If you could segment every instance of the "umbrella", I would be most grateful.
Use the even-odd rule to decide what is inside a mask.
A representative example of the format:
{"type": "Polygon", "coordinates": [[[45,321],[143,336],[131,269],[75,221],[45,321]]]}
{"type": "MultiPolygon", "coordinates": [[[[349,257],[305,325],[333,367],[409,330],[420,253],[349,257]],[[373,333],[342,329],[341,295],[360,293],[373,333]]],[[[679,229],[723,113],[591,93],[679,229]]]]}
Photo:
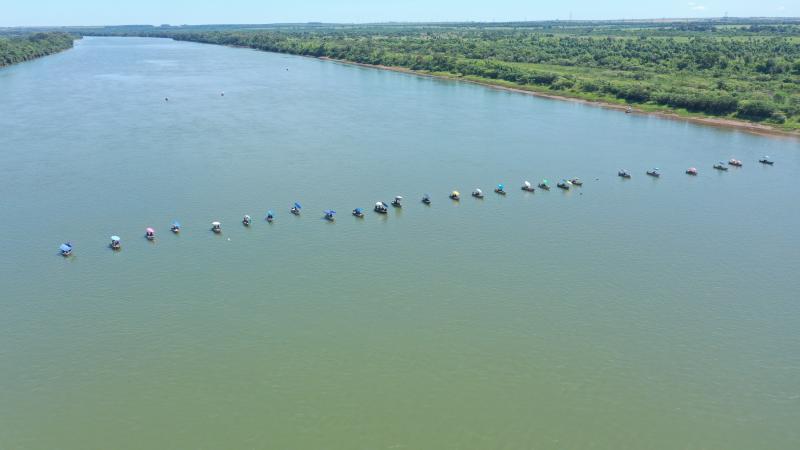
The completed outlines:
{"type": "Polygon", "coordinates": [[[294,205],[295,208],[300,209],[302,208],[300,204],[297,202],[295,202],[294,205]]]}
{"type": "Polygon", "coordinates": [[[72,250],[72,248],[71,244],[67,243],[64,243],[59,247],[62,252],[67,252],[72,250]]]}
{"type": "Polygon", "coordinates": [[[113,237],[112,235],[110,239],[113,241],[119,241],[121,240],[119,236],[114,235],[113,237]]]}

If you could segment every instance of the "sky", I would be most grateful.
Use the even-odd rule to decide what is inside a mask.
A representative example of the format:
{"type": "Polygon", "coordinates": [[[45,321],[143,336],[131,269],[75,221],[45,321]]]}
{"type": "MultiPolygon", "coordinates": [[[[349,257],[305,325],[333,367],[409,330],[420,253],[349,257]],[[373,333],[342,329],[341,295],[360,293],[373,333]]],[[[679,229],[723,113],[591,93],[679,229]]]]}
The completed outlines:
{"type": "Polygon", "coordinates": [[[399,21],[429,22],[434,21],[511,21],[559,19],[564,20],[662,18],[739,17],[800,17],[800,0],[560,0],[301,0],[228,0],[222,1],[200,0],[0,0],[0,27],[23,26],[153,24],[230,24],[253,23],[320,22],[355,23],[399,21]]]}

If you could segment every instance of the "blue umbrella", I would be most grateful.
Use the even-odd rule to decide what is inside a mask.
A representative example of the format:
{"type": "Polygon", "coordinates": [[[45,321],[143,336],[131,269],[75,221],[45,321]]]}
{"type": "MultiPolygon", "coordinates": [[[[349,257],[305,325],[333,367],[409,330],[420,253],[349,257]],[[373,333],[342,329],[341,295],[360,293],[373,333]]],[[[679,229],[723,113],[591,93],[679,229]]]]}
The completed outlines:
{"type": "Polygon", "coordinates": [[[359,213],[363,212],[363,209],[361,208],[357,208],[356,207],[355,212],[359,213]]]}
{"type": "Polygon", "coordinates": [[[334,215],[337,213],[333,210],[326,210],[324,211],[325,215],[334,215]]]}
{"type": "Polygon", "coordinates": [[[298,209],[298,210],[303,208],[301,206],[298,202],[295,202],[294,205],[294,207],[298,209]]]}
{"type": "Polygon", "coordinates": [[[72,247],[70,243],[64,243],[59,247],[62,252],[67,252],[72,250],[72,247]]]}

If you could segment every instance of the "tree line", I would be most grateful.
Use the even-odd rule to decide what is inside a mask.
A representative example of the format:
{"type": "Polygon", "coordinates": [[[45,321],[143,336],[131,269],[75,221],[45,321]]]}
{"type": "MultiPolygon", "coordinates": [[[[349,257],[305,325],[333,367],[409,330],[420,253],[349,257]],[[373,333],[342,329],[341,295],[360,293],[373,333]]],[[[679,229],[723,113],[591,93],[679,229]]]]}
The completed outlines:
{"type": "Polygon", "coordinates": [[[259,29],[226,29],[222,30],[173,27],[139,30],[130,34],[165,37],[196,42],[248,47],[268,51],[337,59],[368,64],[392,66],[583,98],[757,121],[764,121],[790,128],[800,128],[800,25],[794,22],[748,22],[737,21],[719,24],[709,23],[622,24],[593,22],[584,24],[562,23],[530,24],[526,26],[473,24],[383,25],[296,25],[259,29]]]}
{"type": "Polygon", "coordinates": [[[0,67],[9,65],[56,53],[71,48],[74,40],[77,36],[63,32],[38,32],[19,36],[12,36],[6,37],[0,36],[0,67]]]}

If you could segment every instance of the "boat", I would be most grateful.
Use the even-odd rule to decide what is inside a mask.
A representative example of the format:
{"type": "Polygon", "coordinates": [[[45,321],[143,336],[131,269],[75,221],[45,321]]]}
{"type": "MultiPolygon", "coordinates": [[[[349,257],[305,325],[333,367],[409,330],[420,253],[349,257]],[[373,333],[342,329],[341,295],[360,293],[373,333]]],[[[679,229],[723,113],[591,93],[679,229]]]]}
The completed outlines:
{"type": "Polygon", "coordinates": [[[721,161],[716,164],[712,167],[715,169],[723,171],[727,171],[728,170],[728,166],[727,168],[722,161],[721,161]]]}
{"type": "Polygon", "coordinates": [[[295,215],[299,215],[301,211],[302,207],[301,206],[298,202],[295,202],[293,206],[290,208],[290,212],[295,215]]]}
{"type": "Polygon", "coordinates": [[[481,199],[484,198],[484,195],[481,189],[477,188],[471,194],[473,197],[481,199]]]}
{"type": "Polygon", "coordinates": [[[631,114],[633,110],[632,109],[629,105],[625,110],[626,115],[627,114],[631,114]]]}
{"type": "Polygon", "coordinates": [[[274,213],[272,210],[268,210],[266,214],[265,219],[268,223],[272,223],[273,222],[275,218],[274,213]]]}
{"type": "Polygon", "coordinates": [[[646,172],[647,175],[658,178],[659,176],[660,178],[660,173],[658,168],[654,168],[646,172]]]}
{"type": "Polygon", "coordinates": [[[695,167],[691,167],[687,169],[685,173],[689,175],[696,176],[698,173],[697,169],[695,167]]]}
{"type": "Polygon", "coordinates": [[[562,179],[558,184],[557,182],[557,187],[562,189],[565,190],[569,190],[571,185],[570,182],[564,179],[562,179]]]}
{"type": "Polygon", "coordinates": [[[364,217],[364,213],[362,208],[356,208],[352,211],[352,215],[359,218],[363,218],[364,217]]]}
{"type": "Polygon", "coordinates": [[[329,221],[332,222],[335,220],[335,216],[336,212],[332,210],[325,210],[324,213],[324,219],[329,221]]]}
{"type": "Polygon", "coordinates": [[[459,201],[460,199],[460,193],[457,191],[452,191],[452,192],[449,196],[449,198],[455,201],[459,201]]]}
{"type": "Polygon", "coordinates": [[[630,173],[626,170],[624,169],[622,169],[618,171],[618,176],[624,178],[631,178],[631,177],[630,173]]]}
{"type": "Polygon", "coordinates": [[[221,233],[221,223],[217,221],[215,221],[211,223],[211,231],[212,231],[217,234],[221,233]]]}
{"type": "Polygon", "coordinates": [[[573,179],[569,180],[571,184],[575,186],[579,186],[579,187],[583,185],[583,183],[580,179],[576,177],[577,178],[571,178],[573,179]]]}
{"type": "Polygon", "coordinates": [[[155,239],[155,232],[153,228],[149,227],[147,228],[146,229],[146,233],[145,235],[146,239],[151,240],[151,241],[155,239]]]}
{"type": "Polygon", "coordinates": [[[728,163],[729,165],[737,167],[741,167],[742,166],[742,162],[739,160],[733,158],[728,161],[728,163]]]}
{"type": "Polygon", "coordinates": [[[119,236],[113,235],[115,236],[111,236],[110,241],[111,239],[110,245],[109,243],[111,249],[115,250],[119,250],[121,247],[121,240],[119,236]]]}
{"type": "Polygon", "coordinates": [[[66,242],[66,243],[61,244],[59,248],[60,252],[61,255],[65,257],[69,256],[72,254],[73,248],[72,244],[70,242],[66,242]]]}
{"type": "Polygon", "coordinates": [[[504,185],[502,184],[498,184],[496,188],[495,187],[494,192],[501,195],[505,195],[507,194],[505,190],[504,189],[504,185]]]}
{"type": "Polygon", "coordinates": [[[769,156],[764,156],[763,158],[759,159],[759,161],[757,162],[768,165],[773,165],[774,163],[774,161],[770,160],[769,156]]]}
{"type": "Polygon", "coordinates": [[[248,215],[244,215],[243,219],[242,220],[242,224],[245,226],[250,226],[251,222],[251,217],[248,215]]]}
{"type": "Polygon", "coordinates": [[[386,203],[382,202],[376,202],[374,209],[376,213],[385,214],[388,212],[388,206],[386,203]]]}
{"type": "Polygon", "coordinates": [[[548,183],[548,180],[544,179],[543,179],[541,183],[538,184],[538,187],[543,190],[550,190],[550,187],[548,183]]]}
{"type": "Polygon", "coordinates": [[[421,202],[429,206],[431,203],[431,199],[429,194],[425,194],[422,198],[421,202]]]}
{"type": "Polygon", "coordinates": [[[524,191],[530,192],[534,192],[535,190],[529,181],[524,181],[524,182],[521,188],[524,191]]]}
{"type": "Polygon", "coordinates": [[[402,202],[403,198],[402,196],[396,196],[392,202],[391,201],[392,206],[399,208],[403,207],[402,206],[402,202]]]}
{"type": "Polygon", "coordinates": [[[175,221],[174,221],[171,226],[170,229],[172,232],[176,234],[180,232],[181,228],[181,224],[179,222],[175,221]]]}

